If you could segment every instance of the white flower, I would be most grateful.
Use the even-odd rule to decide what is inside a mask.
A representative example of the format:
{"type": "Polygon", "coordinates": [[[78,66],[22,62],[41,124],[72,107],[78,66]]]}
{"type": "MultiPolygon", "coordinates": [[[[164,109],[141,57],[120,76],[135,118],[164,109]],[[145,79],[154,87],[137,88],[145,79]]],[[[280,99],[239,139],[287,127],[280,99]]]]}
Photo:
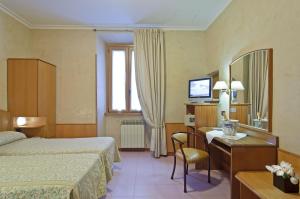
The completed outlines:
{"type": "Polygon", "coordinates": [[[266,169],[272,173],[276,173],[277,176],[281,176],[285,178],[294,177],[291,181],[296,182],[296,179],[298,184],[299,178],[295,173],[294,169],[290,163],[283,161],[281,161],[279,165],[265,165],[266,169]]]}
{"type": "Polygon", "coordinates": [[[280,162],[280,167],[288,169],[291,168],[291,164],[287,162],[283,161],[280,162]]]}
{"type": "Polygon", "coordinates": [[[276,175],[279,176],[283,176],[284,174],[285,173],[281,170],[277,170],[279,171],[276,171],[276,175]]]}
{"type": "Polygon", "coordinates": [[[266,169],[272,173],[275,173],[275,171],[272,166],[266,165],[266,167],[265,165],[266,169]]]}
{"type": "Polygon", "coordinates": [[[289,169],[288,169],[286,173],[290,176],[292,177],[295,176],[294,168],[292,167],[289,169]]]}
{"type": "Polygon", "coordinates": [[[279,170],[282,170],[282,167],[278,165],[272,165],[273,168],[275,172],[279,170]]]}
{"type": "Polygon", "coordinates": [[[290,180],[292,184],[297,185],[299,181],[299,179],[295,177],[291,177],[290,180]]]}

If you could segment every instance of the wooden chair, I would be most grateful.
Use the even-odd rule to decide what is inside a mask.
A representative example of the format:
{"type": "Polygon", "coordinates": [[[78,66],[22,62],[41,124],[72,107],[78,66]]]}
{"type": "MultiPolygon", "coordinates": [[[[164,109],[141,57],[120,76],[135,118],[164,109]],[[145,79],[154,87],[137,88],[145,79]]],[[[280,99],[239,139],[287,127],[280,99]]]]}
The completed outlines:
{"type": "Polygon", "coordinates": [[[204,139],[206,151],[195,148],[189,147],[189,144],[188,139],[190,136],[194,136],[194,140],[197,136],[201,138],[201,136],[195,133],[189,132],[175,132],[177,133],[173,133],[171,137],[173,146],[174,154],[174,164],[171,179],[174,179],[174,175],[176,167],[176,161],[177,157],[185,162],[184,163],[184,190],[185,194],[187,192],[186,185],[186,175],[188,175],[188,164],[191,164],[200,162],[206,160],[208,160],[208,183],[210,183],[210,160],[209,149],[208,144],[206,139],[204,139]],[[176,149],[176,145],[178,146],[179,144],[179,149],[176,149]]]}

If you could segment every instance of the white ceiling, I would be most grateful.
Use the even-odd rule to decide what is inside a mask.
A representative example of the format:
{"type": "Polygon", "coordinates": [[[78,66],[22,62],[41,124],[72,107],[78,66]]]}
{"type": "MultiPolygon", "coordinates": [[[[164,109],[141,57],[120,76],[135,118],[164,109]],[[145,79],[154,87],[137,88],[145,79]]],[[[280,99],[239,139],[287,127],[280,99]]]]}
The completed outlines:
{"type": "Polygon", "coordinates": [[[190,29],[205,30],[217,17],[226,7],[232,0],[0,0],[0,8],[28,26],[32,28],[117,28],[154,27],[159,27],[168,29],[190,29]]]}
{"type": "Polygon", "coordinates": [[[133,32],[129,32],[127,31],[123,32],[103,31],[98,31],[97,34],[98,38],[107,43],[122,43],[129,44],[133,43],[134,38],[134,34],[133,32]]]}

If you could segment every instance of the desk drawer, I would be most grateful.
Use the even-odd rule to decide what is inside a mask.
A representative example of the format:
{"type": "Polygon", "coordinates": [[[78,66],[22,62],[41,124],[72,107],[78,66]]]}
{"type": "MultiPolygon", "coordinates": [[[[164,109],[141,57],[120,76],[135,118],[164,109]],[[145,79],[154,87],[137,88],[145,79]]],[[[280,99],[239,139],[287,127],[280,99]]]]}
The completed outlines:
{"type": "Polygon", "coordinates": [[[216,140],[214,140],[210,143],[210,147],[211,146],[225,153],[226,155],[231,156],[231,147],[228,146],[216,140]]]}

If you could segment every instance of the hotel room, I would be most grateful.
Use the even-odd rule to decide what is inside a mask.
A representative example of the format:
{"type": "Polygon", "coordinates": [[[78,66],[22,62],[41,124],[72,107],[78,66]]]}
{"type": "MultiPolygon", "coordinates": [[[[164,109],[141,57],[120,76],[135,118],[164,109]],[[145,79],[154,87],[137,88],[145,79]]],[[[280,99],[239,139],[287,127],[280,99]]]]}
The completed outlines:
{"type": "Polygon", "coordinates": [[[300,154],[300,137],[298,124],[300,116],[300,90],[297,86],[300,79],[300,68],[298,60],[300,49],[300,0],[186,0],[151,0],[138,1],[134,0],[72,0],[51,1],[25,0],[0,0],[0,199],[29,199],[33,198],[74,199],[191,199],[195,198],[268,199],[299,198],[300,154]]]}

